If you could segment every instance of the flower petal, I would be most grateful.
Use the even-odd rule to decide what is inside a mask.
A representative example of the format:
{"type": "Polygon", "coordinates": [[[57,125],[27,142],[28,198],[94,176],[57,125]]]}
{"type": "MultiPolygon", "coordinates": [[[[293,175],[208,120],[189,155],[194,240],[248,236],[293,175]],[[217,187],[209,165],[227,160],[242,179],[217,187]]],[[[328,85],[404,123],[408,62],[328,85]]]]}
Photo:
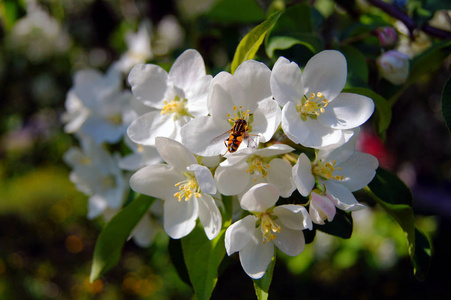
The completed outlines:
{"type": "Polygon", "coordinates": [[[150,64],[137,64],[130,72],[128,79],[134,96],[140,101],[146,105],[152,107],[159,109],[163,108],[163,101],[168,85],[168,75],[164,69],[156,65],[150,64]]]}
{"type": "Polygon", "coordinates": [[[248,185],[250,180],[250,176],[248,172],[246,172],[247,164],[243,163],[228,167],[224,167],[220,166],[216,169],[214,178],[216,182],[217,187],[220,193],[224,195],[237,195],[244,191],[244,190],[248,185]]]}
{"type": "Polygon", "coordinates": [[[368,97],[356,94],[348,93],[341,93],[325,108],[325,112],[319,115],[318,119],[324,126],[336,129],[349,129],[357,127],[361,125],[368,120],[374,111],[374,102],[368,97]]]}
{"type": "Polygon", "coordinates": [[[322,225],[325,224],[324,220],[332,221],[336,213],[336,209],[335,205],[330,198],[325,195],[321,195],[313,191],[311,194],[311,199],[309,209],[309,213],[311,218],[314,223],[322,225]]]}
{"type": "Polygon", "coordinates": [[[197,181],[200,188],[201,192],[206,193],[211,195],[216,193],[216,187],[214,179],[211,172],[207,167],[197,164],[192,164],[186,169],[194,172],[197,181]]]}
{"type": "Polygon", "coordinates": [[[165,201],[164,202],[164,228],[166,232],[170,237],[174,239],[178,239],[183,237],[189,234],[195,227],[199,212],[199,208],[198,201],[195,200],[194,197],[186,201],[185,200],[179,201],[174,197],[165,201]]]}
{"type": "Polygon", "coordinates": [[[296,108],[296,104],[292,102],[287,102],[282,110],[282,128],[284,132],[288,137],[291,140],[296,143],[300,143],[306,139],[309,133],[309,129],[301,118],[296,108]]]}
{"type": "Polygon", "coordinates": [[[347,63],[345,57],[339,51],[333,50],[325,50],[312,57],[307,63],[304,69],[302,79],[304,84],[306,96],[314,93],[321,92],[327,100],[332,101],[341,92],[345,85],[347,74],[347,63]]]}
{"type": "Polygon", "coordinates": [[[148,145],[152,146],[155,145],[155,138],[158,136],[162,136],[171,138],[175,138],[175,124],[171,116],[162,115],[157,111],[152,111],[141,116],[136,119],[128,128],[127,133],[130,139],[136,143],[144,145],[148,145]]]}
{"type": "Polygon", "coordinates": [[[139,193],[151,196],[165,200],[173,198],[175,199],[174,194],[179,191],[175,184],[184,180],[184,178],[179,171],[168,165],[164,164],[158,164],[156,165],[147,166],[134,173],[130,179],[130,187],[135,191],[139,193]]]}
{"type": "Polygon", "coordinates": [[[295,230],[284,227],[282,227],[279,233],[276,234],[276,238],[273,242],[281,251],[288,255],[292,256],[296,256],[300,254],[305,248],[305,240],[303,232],[300,230],[295,230]]]}
{"type": "Polygon", "coordinates": [[[181,172],[186,172],[188,166],[193,164],[197,164],[197,161],[193,154],[184,146],[180,143],[172,139],[164,137],[156,137],[155,144],[157,149],[160,155],[167,163],[175,168],[181,172]]]}
{"type": "Polygon", "coordinates": [[[255,231],[255,226],[257,219],[254,215],[249,215],[234,223],[227,228],[225,235],[225,245],[227,253],[229,256],[235,252],[240,251],[249,241],[253,236],[252,236],[255,231]]]}
{"type": "Polygon", "coordinates": [[[321,182],[325,184],[328,197],[334,202],[335,206],[342,210],[349,211],[354,211],[359,210],[365,208],[365,206],[359,203],[349,189],[340,183],[329,180],[321,182]]]}
{"type": "Polygon", "coordinates": [[[250,277],[254,279],[258,279],[262,277],[265,273],[267,268],[271,261],[274,255],[274,243],[264,243],[263,245],[261,232],[257,229],[254,229],[254,236],[249,241],[244,248],[241,249],[239,253],[240,259],[241,264],[244,270],[250,277]]]}
{"type": "Polygon", "coordinates": [[[315,179],[312,173],[312,164],[308,157],[303,153],[301,153],[295,166],[293,166],[292,173],[294,182],[300,194],[305,197],[309,195],[315,184],[315,179]]]}
{"type": "Polygon", "coordinates": [[[182,142],[189,150],[198,155],[203,156],[212,156],[221,155],[226,152],[226,147],[224,143],[224,138],[221,137],[230,129],[230,126],[226,129],[217,126],[217,125],[211,116],[202,116],[193,119],[181,129],[182,142]]]}
{"type": "Polygon", "coordinates": [[[372,155],[356,151],[348,160],[340,164],[339,166],[342,170],[338,170],[333,174],[339,175],[343,175],[343,180],[340,180],[340,183],[347,187],[351,192],[359,190],[363,188],[370,183],[376,174],[376,170],[378,166],[378,160],[372,155]]]}
{"type": "Polygon", "coordinates": [[[209,240],[214,239],[219,233],[221,229],[222,225],[222,218],[219,210],[214,200],[210,195],[201,192],[201,197],[197,198],[199,207],[199,218],[204,228],[206,234],[209,240]]]}
{"type": "Polygon", "coordinates": [[[351,157],[355,151],[355,146],[360,129],[359,127],[349,130],[344,130],[343,133],[344,135],[351,136],[347,142],[338,147],[334,147],[324,148],[318,151],[316,161],[320,160],[327,161],[334,161],[338,165],[345,161],[351,157]]]}
{"type": "Polygon", "coordinates": [[[313,225],[311,220],[307,211],[303,206],[299,205],[289,204],[291,205],[284,205],[276,206],[273,211],[273,214],[277,216],[281,224],[290,229],[295,230],[300,230],[307,229],[311,230],[313,225]]]}
{"type": "Polygon", "coordinates": [[[274,66],[272,70],[270,82],[271,90],[273,95],[275,99],[279,104],[279,105],[283,106],[289,101],[295,103],[299,100],[303,98],[304,94],[304,87],[301,78],[301,71],[299,67],[295,62],[291,62],[287,59],[283,57],[279,57],[274,66]]]}
{"type": "Polygon", "coordinates": [[[279,197],[279,191],[276,185],[265,183],[261,183],[254,186],[242,196],[241,201],[241,207],[246,210],[253,212],[264,212],[270,208],[275,205],[279,197]]]}
{"type": "Polygon", "coordinates": [[[189,90],[192,86],[197,84],[198,81],[201,77],[206,75],[205,65],[202,57],[199,52],[193,49],[188,49],[181,54],[176,60],[172,66],[169,72],[169,77],[172,83],[179,88],[183,89],[184,91],[189,90]]]}
{"type": "Polygon", "coordinates": [[[266,99],[258,102],[258,108],[254,112],[252,127],[252,132],[259,133],[259,141],[263,143],[269,141],[272,137],[279,126],[281,121],[281,110],[277,102],[271,99],[266,99]]]}
{"type": "Polygon", "coordinates": [[[279,158],[274,158],[269,164],[268,173],[266,178],[267,178],[268,183],[271,183],[275,185],[279,188],[280,196],[286,198],[290,197],[293,192],[296,188],[293,181],[292,176],[292,168],[290,164],[286,161],[279,158]]]}

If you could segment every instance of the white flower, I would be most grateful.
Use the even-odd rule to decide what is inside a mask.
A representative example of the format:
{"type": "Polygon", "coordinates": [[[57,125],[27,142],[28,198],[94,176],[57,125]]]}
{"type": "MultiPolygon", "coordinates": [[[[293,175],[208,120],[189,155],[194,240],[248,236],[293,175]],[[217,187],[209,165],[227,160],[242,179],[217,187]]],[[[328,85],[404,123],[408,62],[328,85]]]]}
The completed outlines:
{"type": "Polygon", "coordinates": [[[243,195],[241,202],[241,207],[253,213],[232,224],[227,230],[225,236],[225,244],[227,253],[229,256],[235,252],[239,251],[240,261],[245,272],[252,278],[257,279],[263,276],[274,254],[274,245],[287,255],[295,256],[301,253],[305,247],[305,240],[302,230],[307,229],[312,229],[312,223],[305,208],[299,205],[283,205],[274,207],[279,197],[279,193],[278,189],[275,185],[264,183],[256,185],[243,195]]]}
{"type": "Polygon", "coordinates": [[[203,226],[208,238],[212,239],[216,237],[220,230],[222,225],[222,220],[220,212],[211,195],[216,193],[216,188],[213,177],[209,169],[198,164],[194,155],[178,142],[164,137],[156,137],[156,147],[161,156],[167,163],[147,166],[139,170],[133,174],[130,180],[130,185],[132,189],[140,193],[152,196],[164,200],[164,227],[169,236],[175,239],[181,238],[189,234],[195,226],[198,216],[203,226]]]}
{"type": "Polygon", "coordinates": [[[118,167],[119,155],[112,156],[100,145],[96,144],[92,139],[86,137],[81,139],[81,143],[82,149],[74,147],[70,149],[65,153],[64,158],[65,162],[74,168],[70,174],[70,180],[76,185],[77,189],[90,196],[88,203],[88,218],[91,219],[97,217],[108,208],[116,209],[120,207],[123,202],[128,186],[120,168],[118,167]]]}
{"type": "MultiPolygon", "coordinates": [[[[267,66],[262,63],[249,59],[241,64],[233,75],[226,72],[221,72],[214,78],[211,91],[208,98],[208,116],[197,117],[182,128],[182,143],[194,153],[203,156],[223,155],[228,151],[224,141],[230,135],[229,131],[233,128],[236,121],[241,119],[247,121],[246,134],[252,134],[246,141],[257,146],[258,142],[266,142],[270,140],[280,124],[280,109],[277,103],[273,100],[269,85],[269,81],[271,72],[267,66]]],[[[247,144],[245,140],[240,146],[247,144]]]]}
{"type": "Polygon", "coordinates": [[[336,213],[336,207],[332,198],[327,193],[325,194],[318,190],[319,189],[314,189],[310,194],[309,209],[309,213],[310,217],[314,223],[322,225],[325,224],[324,220],[332,221],[336,213]]]}
{"type": "Polygon", "coordinates": [[[274,158],[278,155],[288,153],[295,149],[285,144],[275,144],[268,147],[252,151],[248,148],[242,150],[233,155],[227,155],[228,159],[220,164],[215,173],[215,178],[218,189],[221,194],[228,195],[237,195],[241,194],[257,183],[267,182],[276,185],[279,189],[281,196],[286,198],[290,196],[295,189],[294,183],[292,179],[292,165],[281,158],[274,158]]]}
{"type": "Polygon", "coordinates": [[[355,211],[365,207],[358,202],[352,193],[366,186],[373,178],[378,165],[378,161],[374,156],[364,153],[354,151],[355,143],[357,132],[354,137],[347,143],[333,150],[327,151],[322,149],[317,153],[317,157],[312,163],[304,153],[300,155],[296,164],[293,168],[293,178],[297,188],[302,196],[308,196],[315,185],[334,203],[337,208],[346,211],[355,211]]]}
{"type": "Polygon", "coordinates": [[[79,131],[91,137],[98,143],[106,142],[111,143],[115,143],[119,141],[125,133],[129,125],[137,116],[136,112],[132,109],[131,103],[133,96],[129,91],[122,91],[121,75],[116,65],[113,65],[105,75],[93,69],[79,70],[74,77],[74,85],[68,93],[66,101],[66,107],[68,111],[63,120],[69,123],[65,127],[66,131],[71,133],[79,131]]]}
{"type": "Polygon", "coordinates": [[[132,151],[132,153],[125,156],[120,159],[119,163],[119,167],[125,170],[134,171],[139,169],[147,165],[157,164],[163,162],[155,146],[151,146],[139,145],[130,140],[126,135],[124,141],[127,145],[132,151]]]}
{"type": "Polygon", "coordinates": [[[146,21],[140,24],[140,27],[136,33],[131,32],[127,32],[125,36],[125,41],[127,45],[127,50],[120,58],[118,63],[120,68],[123,73],[128,73],[133,66],[140,63],[143,63],[152,58],[153,54],[152,53],[150,37],[150,22],[146,21]]]}
{"type": "Polygon", "coordinates": [[[291,140],[304,146],[318,149],[336,147],[348,141],[353,132],[348,130],[359,126],[369,119],[374,110],[374,102],[369,98],[361,95],[349,93],[340,93],[346,84],[347,70],[346,59],[340,52],[333,50],[327,50],[319,53],[311,58],[305,67],[303,74],[297,64],[289,61],[285,57],[280,57],[275,64],[271,76],[271,87],[275,100],[283,107],[282,114],[282,128],[284,132],[291,140]]]}
{"type": "Polygon", "coordinates": [[[155,109],[139,117],[129,126],[128,133],[130,139],[136,143],[144,145],[155,145],[155,137],[160,136],[167,137],[180,141],[180,128],[195,116],[207,115],[207,93],[211,83],[212,77],[206,74],[204,62],[200,54],[195,50],[189,49],[177,58],[172,67],[169,74],[159,66],[151,64],[138,64],[131,71],[128,78],[133,93],[136,98],[145,105],[155,109]]]}
{"type": "Polygon", "coordinates": [[[386,52],[379,56],[376,62],[381,76],[390,82],[395,85],[400,85],[404,83],[407,79],[409,75],[409,56],[403,53],[396,50],[393,50],[386,52]]]}

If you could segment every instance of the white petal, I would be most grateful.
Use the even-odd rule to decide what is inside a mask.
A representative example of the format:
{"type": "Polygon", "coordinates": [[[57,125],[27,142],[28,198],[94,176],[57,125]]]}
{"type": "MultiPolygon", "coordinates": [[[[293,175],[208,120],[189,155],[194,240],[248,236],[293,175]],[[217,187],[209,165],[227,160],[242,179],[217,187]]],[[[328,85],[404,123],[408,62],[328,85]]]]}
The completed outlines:
{"type": "Polygon", "coordinates": [[[325,195],[320,195],[315,192],[311,192],[311,199],[309,209],[309,213],[311,218],[314,223],[322,225],[325,224],[324,220],[332,221],[336,213],[336,209],[335,205],[330,198],[325,195]]]}
{"type": "Polygon", "coordinates": [[[305,125],[303,120],[300,118],[300,114],[298,113],[296,108],[296,104],[292,102],[287,102],[282,110],[282,128],[284,132],[288,137],[291,140],[296,143],[300,143],[306,139],[309,133],[309,128],[305,125]]]}
{"type": "Polygon", "coordinates": [[[295,149],[285,144],[273,144],[268,147],[256,150],[253,154],[258,155],[264,157],[268,157],[275,156],[292,152],[295,149]]]}
{"type": "Polygon", "coordinates": [[[312,229],[312,222],[307,211],[302,205],[296,205],[284,205],[276,206],[272,213],[278,217],[278,221],[286,227],[295,230],[312,229]]]}
{"type": "Polygon", "coordinates": [[[107,208],[107,203],[103,196],[97,195],[93,195],[95,196],[90,197],[88,201],[88,211],[87,218],[90,219],[96,218],[98,216],[107,208]]]}
{"type": "Polygon", "coordinates": [[[234,223],[227,228],[225,235],[225,245],[227,253],[229,256],[235,252],[240,251],[249,241],[253,236],[252,236],[255,231],[255,226],[257,219],[254,215],[249,215],[244,218],[234,223]]]}
{"type": "Polygon", "coordinates": [[[216,193],[216,187],[211,171],[206,167],[201,165],[195,164],[188,166],[187,170],[195,172],[194,173],[197,181],[200,188],[201,192],[213,195],[214,194],[216,193]]]}
{"type": "Polygon", "coordinates": [[[244,191],[244,190],[248,185],[250,181],[250,176],[248,172],[246,172],[247,164],[239,164],[229,167],[224,167],[220,166],[216,169],[215,174],[215,179],[219,192],[224,195],[237,195],[244,191]]]}
{"type": "Polygon", "coordinates": [[[242,208],[249,211],[254,212],[264,212],[270,208],[275,205],[279,197],[279,191],[276,185],[266,183],[262,183],[253,186],[250,190],[245,193],[241,199],[240,203],[242,208]]]}
{"type": "Polygon", "coordinates": [[[343,170],[337,170],[334,174],[344,176],[343,180],[340,180],[340,183],[347,187],[351,192],[359,190],[363,188],[371,182],[375,175],[378,164],[378,160],[373,156],[365,153],[359,152],[354,152],[354,154],[346,161],[338,166],[343,170]]]}
{"type": "Polygon", "coordinates": [[[343,185],[333,181],[330,180],[323,182],[326,186],[327,194],[334,203],[336,207],[342,210],[349,211],[354,211],[359,210],[365,208],[365,206],[359,203],[349,189],[343,185]]]}
{"type": "Polygon", "coordinates": [[[275,185],[279,188],[280,196],[286,198],[290,197],[293,192],[296,188],[293,181],[292,176],[292,169],[291,164],[284,160],[279,158],[274,158],[269,164],[267,179],[268,183],[271,183],[275,185]]]}
{"type": "Polygon", "coordinates": [[[213,78],[209,75],[199,78],[185,93],[188,100],[187,104],[187,108],[190,114],[195,117],[209,114],[208,110],[207,101],[208,93],[210,90],[212,79],[213,78]]]}
{"type": "Polygon", "coordinates": [[[184,90],[189,90],[201,77],[206,75],[206,72],[204,62],[199,52],[193,49],[188,49],[179,56],[174,63],[171,68],[169,72],[169,77],[173,84],[178,87],[184,90]]]}
{"type": "Polygon", "coordinates": [[[332,129],[333,128],[323,126],[318,120],[310,120],[310,119],[304,122],[308,130],[308,135],[300,144],[307,147],[318,149],[333,147],[337,147],[344,143],[345,138],[344,138],[342,130],[332,129]]]}
{"type": "Polygon", "coordinates": [[[279,233],[276,234],[276,238],[273,242],[281,251],[288,255],[292,256],[296,256],[300,254],[304,250],[305,246],[305,240],[303,232],[300,230],[295,230],[284,227],[282,227],[279,233]]]}
{"type": "Polygon", "coordinates": [[[181,129],[182,142],[189,150],[198,155],[203,156],[212,156],[221,155],[226,152],[226,147],[224,143],[224,139],[220,137],[227,132],[230,128],[225,129],[217,126],[212,117],[208,116],[204,116],[202,117],[198,117],[193,119],[181,129]]]}
{"type": "Polygon", "coordinates": [[[86,119],[81,128],[82,131],[93,138],[95,142],[99,144],[103,142],[111,143],[115,143],[119,141],[127,130],[127,126],[123,125],[118,126],[104,120],[98,117],[91,116],[86,119]]]}
{"type": "Polygon", "coordinates": [[[252,124],[252,132],[259,133],[259,138],[260,142],[266,142],[270,140],[278,128],[281,121],[281,110],[277,102],[271,99],[266,99],[258,102],[258,109],[254,111],[254,120],[252,124]]]}
{"type": "MultiPolygon", "coordinates": [[[[209,112],[212,118],[217,124],[217,126],[223,127],[226,131],[227,130],[231,129],[228,119],[232,116],[233,118],[234,112],[233,107],[235,106],[233,96],[225,89],[224,84],[213,84],[211,92],[209,96],[209,112]]],[[[238,94],[237,89],[240,91],[241,87],[237,86],[234,92],[238,94]]],[[[232,82],[230,79],[228,82],[232,82]]]]}
{"type": "Polygon", "coordinates": [[[188,166],[193,164],[197,164],[197,161],[193,154],[184,146],[180,143],[174,140],[168,138],[162,137],[157,137],[155,143],[158,151],[160,155],[167,163],[175,168],[181,172],[186,172],[188,166]]]}
{"type": "Polygon", "coordinates": [[[345,57],[339,51],[333,50],[325,50],[312,57],[307,63],[304,70],[302,79],[304,84],[306,96],[312,93],[321,92],[327,100],[332,101],[341,92],[345,85],[347,74],[347,63],[345,57]]]}
{"type": "Polygon", "coordinates": [[[283,57],[279,57],[274,66],[272,72],[270,82],[271,89],[273,96],[280,106],[284,106],[286,102],[291,101],[295,103],[299,100],[303,98],[304,94],[304,87],[301,78],[301,71],[299,67],[295,62],[291,62],[283,57]]]}
{"type": "Polygon", "coordinates": [[[262,239],[262,235],[259,229],[254,229],[254,236],[249,241],[245,247],[241,249],[239,253],[240,259],[241,264],[244,270],[250,277],[254,279],[258,279],[262,277],[265,273],[267,268],[271,261],[274,255],[274,243],[267,243],[263,244],[262,239]]]}
{"type": "Polygon", "coordinates": [[[349,129],[357,127],[361,125],[369,119],[374,110],[374,102],[368,97],[356,94],[348,93],[341,93],[325,108],[325,112],[319,115],[318,119],[324,126],[336,129],[349,129]]]}
{"type": "Polygon", "coordinates": [[[243,99],[246,103],[235,103],[249,109],[252,111],[255,110],[257,102],[258,102],[271,96],[270,83],[271,70],[263,63],[252,60],[247,60],[238,67],[233,75],[235,81],[240,84],[243,88],[244,96],[243,94],[243,99]]]}
{"type": "Polygon", "coordinates": [[[355,150],[355,146],[360,129],[359,127],[358,127],[348,131],[347,130],[342,132],[346,136],[345,139],[350,135],[352,136],[347,142],[342,145],[338,147],[323,148],[317,152],[317,160],[330,161],[334,161],[338,165],[350,158],[353,154],[355,150]]]}
{"type": "Polygon", "coordinates": [[[150,245],[150,244],[153,240],[158,230],[157,231],[158,228],[156,222],[152,222],[149,216],[149,215],[146,214],[136,226],[133,230],[131,234],[135,243],[139,246],[142,247],[146,247],[150,245]]]}
{"type": "Polygon", "coordinates": [[[147,166],[134,173],[130,179],[130,185],[133,190],[139,193],[152,196],[158,198],[165,200],[173,198],[175,199],[174,194],[179,191],[175,184],[186,179],[181,174],[181,173],[172,167],[165,164],[159,164],[155,165],[147,166]]]}
{"type": "Polygon", "coordinates": [[[164,227],[166,232],[170,237],[174,239],[178,239],[183,237],[189,234],[193,229],[195,227],[199,212],[199,207],[198,202],[193,197],[187,201],[183,200],[179,202],[177,198],[173,197],[174,198],[164,201],[164,227]]]}
{"type": "Polygon", "coordinates": [[[137,64],[131,71],[128,78],[134,96],[140,101],[146,105],[154,108],[161,109],[163,104],[164,97],[167,87],[168,76],[165,70],[156,65],[150,64],[137,64]]]}
{"type": "Polygon", "coordinates": [[[175,124],[173,120],[172,116],[165,115],[161,115],[159,111],[153,111],[139,117],[128,127],[127,133],[130,139],[136,143],[144,145],[155,145],[155,138],[158,136],[162,136],[171,138],[175,138],[175,124]]]}
{"type": "Polygon", "coordinates": [[[303,153],[301,153],[296,164],[295,165],[292,170],[293,179],[296,186],[300,194],[305,197],[309,195],[315,184],[315,179],[312,173],[312,164],[308,157],[303,153]]]}
{"type": "Polygon", "coordinates": [[[201,193],[201,197],[197,198],[199,207],[199,218],[203,226],[207,236],[209,240],[214,239],[219,233],[221,229],[222,225],[222,218],[219,210],[213,198],[209,195],[201,193]]]}

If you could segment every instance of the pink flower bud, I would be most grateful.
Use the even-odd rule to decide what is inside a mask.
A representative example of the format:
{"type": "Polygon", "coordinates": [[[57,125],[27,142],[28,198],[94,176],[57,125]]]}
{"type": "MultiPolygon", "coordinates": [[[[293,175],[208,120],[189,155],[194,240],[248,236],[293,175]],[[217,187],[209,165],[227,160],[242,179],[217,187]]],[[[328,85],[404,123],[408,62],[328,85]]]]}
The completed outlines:
{"type": "Polygon", "coordinates": [[[330,198],[326,195],[320,192],[320,191],[316,189],[311,192],[310,196],[310,200],[309,213],[311,220],[315,223],[321,225],[325,224],[324,220],[332,221],[336,213],[336,208],[334,204],[330,198]]]}
{"type": "Polygon", "coordinates": [[[378,58],[376,62],[381,76],[393,84],[400,85],[404,83],[407,79],[409,74],[409,58],[407,55],[396,50],[392,50],[383,54],[378,58]]]}
{"type": "Polygon", "coordinates": [[[381,27],[377,29],[376,28],[376,33],[382,46],[385,47],[393,47],[396,43],[397,39],[397,35],[395,29],[391,27],[381,27]]]}

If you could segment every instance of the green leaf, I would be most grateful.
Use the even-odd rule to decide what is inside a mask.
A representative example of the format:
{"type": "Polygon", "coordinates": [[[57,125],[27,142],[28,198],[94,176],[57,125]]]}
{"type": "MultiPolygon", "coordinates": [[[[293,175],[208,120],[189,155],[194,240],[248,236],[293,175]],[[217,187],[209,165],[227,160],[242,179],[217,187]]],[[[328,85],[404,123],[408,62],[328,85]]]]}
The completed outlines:
{"type": "Polygon", "coordinates": [[[363,88],[348,88],[343,90],[343,92],[355,93],[366,96],[374,100],[375,106],[375,113],[374,117],[376,122],[376,129],[380,136],[384,137],[385,133],[388,128],[391,121],[392,113],[391,107],[389,102],[384,98],[380,95],[369,89],[363,88]]]}
{"type": "Polygon", "coordinates": [[[408,187],[395,175],[381,168],[377,168],[375,179],[367,186],[376,201],[396,220],[406,234],[408,244],[408,248],[414,270],[414,275],[422,281],[425,277],[430,265],[431,247],[429,242],[422,232],[415,228],[414,219],[414,213],[412,207],[412,196],[408,187]]]}
{"type": "Polygon", "coordinates": [[[441,97],[442,102],[441,107],[442,111],[442,115],[448,129],[451,133],[451,76],[450,76],[444,86],[441,97]]]}
{"type": "Polygon", "coordinates": [[[269,288],[272,280],[274,268],[275,266],[276,257],[275,254],[271,261],[267,268],[267,269],[263,277],[259,279],[253,279],[255,292],[258,300],[267,300],[269,295],[269,288]]]}
{"type": "Polygon", "coordinates": [[[347,62],[347,83],[353,86],[367,86],[368,78],[368,72],[369,74],[368,68],[365,56],[357,48],[347,45],[348,46],[343,46],[340,50],[346,58],[347,62]]]}
{"type": "Polygon", "coordinates": [[[296,45],[300,45],[304,46],[309,49],[312,53],[316,53],[320,52],[324,48],[321,41],[318,36],[312,33],[307,33],[303,34],[299,34],[298,37],[282,36],[275,36],[270,38],[266,46],[266,53],[269,58],[273,58],[275,50],[283,50],[288,49],[296,45]]]}
{"type": "Polygon", "coordinates": [[[288,49],[296,45],[303,45],[313,53],[317,53],[324,49],[324,46],[322,41],[314,31],[314,25],[312,17],[312,9],[309,5],[303,4],[291,6],[284,11],[275,25],[266,43],[266,54],[273,59],[275,50],[283,50],[288,49]]]}
{"type": "Polygon", "coordinates": [[[280,16],[282,12],[276,12],[263,22],[250,31],[241,41],[238,46],[231,65],[231,69],[232,75],[239,65],[244,61],[252,59],[255,55],[267,34],[272,28],[280,16]]]}
{"type": "Polygon", "coordinates": [[[204,229],[198,224],[190,234],[182,239],[182,246],[185,263],[188,270],[189,277],[192,284],[198,300],[210,298],[217,281],[218,275],[218,268],[223,259],[226,252],[224,242],[225,228],[220,232],[216,238],[210,241],[206,236],[204,229]]]}
{"type": "Polygon", "coordinates": [[[345,239],[349,239],[351,237],[353,229],[353,221],[351,213],[342,211],[337,209],[336,214],[334,218],[331,222],[326,221],[324,225],[318,225],[314,224],[314,229],[316,229],[329,234],[345,239]]]}
{"type": "Polygon", "coordinates": [[[155,199],[151,197],[143,195],[141,195],[132,202],[113,217],[103,228],[98,238],[96,243],[90,277],[90,281],[92,282],[97,279],[114,266],[116,265],[120,258],[122,248],[134,228],[149,209],[149,208],[155,199]]]}
{"type": "Polygon", "coordinates": [[[206,16],[212,20],[223,23],[251,23],[260,22],[265,19],[265,14],[262,8],[258,5],[256,1],[252,0],[222,0],[217,3],[210,11],[206,16]]]}

